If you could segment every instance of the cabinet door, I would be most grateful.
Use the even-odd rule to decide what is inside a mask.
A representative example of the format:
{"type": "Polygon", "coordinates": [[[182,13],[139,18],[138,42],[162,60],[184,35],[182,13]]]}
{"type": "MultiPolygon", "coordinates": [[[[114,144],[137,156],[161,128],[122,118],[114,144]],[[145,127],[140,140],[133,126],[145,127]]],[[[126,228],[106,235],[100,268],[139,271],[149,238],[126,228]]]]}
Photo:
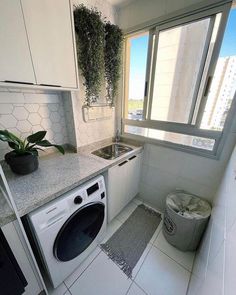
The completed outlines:
{"type": "Polygon", "coordinates": [[[141,159],[142,155],[141,153],[137,155],[135,155],[129,158],[129,162],[127,166],[128,168],[128,173],[127,180],[128,178],[127,188],[127,192],[126,194],[127,198],[127,202],[129,202],[138,194],[139,190],[140,175],[141,165],[141,159]]]}
{"type": "Polygon", "coordinates": [[[108,222],[109,222],[123,209],[126,204],[127,179],[127,169],[128,161],[124,161],[119,165],[117,165],[113,167],[108,170],[108,222]]]}
{"type": "Polygon", "coordinates": [[[36,76],[37,84],[71,87],[76,87],[76,75],[74,49],[72,29],[70,5],[69,0],[59,0],[55,1],[49,0],[22,0],[22,5],[31,52],[36,76]]]}
{"type": "Polygon", "coordinates": [[[20,0],[1,0],[0,3],[0,81],[10,81],[28,83],[36,83],[35,79],[31,57],[25,27],[21,5],[20,0]]]}

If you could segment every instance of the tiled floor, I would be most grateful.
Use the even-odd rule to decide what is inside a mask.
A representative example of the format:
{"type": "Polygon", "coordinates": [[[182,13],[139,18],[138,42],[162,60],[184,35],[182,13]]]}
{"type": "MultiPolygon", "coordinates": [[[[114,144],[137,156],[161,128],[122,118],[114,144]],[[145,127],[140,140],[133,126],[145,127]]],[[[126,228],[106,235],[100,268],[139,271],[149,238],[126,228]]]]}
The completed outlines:
{"type": "MultiPolygon", "coordinates": [[[[194,253],[190,252],[185,253],[178,250],[167,243],[161,231],[162,222],[157,229],[136,266],[133,271],[133,276],[132,280],[127,278],[125,274],[119,269],[117,265],[110,260],[98,247],[90,255],[71,276],[67,278],[61,286],[49,294],[56,295],[146,295],[185,295],[187,290],[189,280],[194,258],[194,253]]],[[[142,201],[135,199],[109,224],[104,242],[116,231],[142,201]]]]}

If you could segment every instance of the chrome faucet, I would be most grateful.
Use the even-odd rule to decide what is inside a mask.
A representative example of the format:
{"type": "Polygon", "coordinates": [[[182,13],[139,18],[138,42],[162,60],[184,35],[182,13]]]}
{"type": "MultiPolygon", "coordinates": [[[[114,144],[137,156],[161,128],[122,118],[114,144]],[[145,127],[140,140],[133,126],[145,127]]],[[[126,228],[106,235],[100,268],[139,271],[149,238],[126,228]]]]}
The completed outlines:
{"type": "Polygon", "coordinates": [[[116,131],[115,141],[117,144],[120,140],[120,132],[118,128],[116,131]]]}

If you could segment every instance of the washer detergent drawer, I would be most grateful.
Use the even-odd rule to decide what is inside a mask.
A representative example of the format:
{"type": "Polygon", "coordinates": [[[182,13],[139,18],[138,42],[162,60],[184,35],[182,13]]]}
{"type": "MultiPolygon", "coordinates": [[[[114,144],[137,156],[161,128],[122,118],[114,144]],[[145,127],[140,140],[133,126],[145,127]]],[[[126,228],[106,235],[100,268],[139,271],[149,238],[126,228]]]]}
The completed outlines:
{"type": "Polygon", "coordinates": [[[42,211],[30,213],[29,217],[37,234],[40,235],[40,232],[45,230],[59,222],[63,221],[62,220],[67,218],[69,212],[69,208],[68,205],[67,207],[65,202],[59,202],[55,204],[50,206],[49,206],[42,211]]]}

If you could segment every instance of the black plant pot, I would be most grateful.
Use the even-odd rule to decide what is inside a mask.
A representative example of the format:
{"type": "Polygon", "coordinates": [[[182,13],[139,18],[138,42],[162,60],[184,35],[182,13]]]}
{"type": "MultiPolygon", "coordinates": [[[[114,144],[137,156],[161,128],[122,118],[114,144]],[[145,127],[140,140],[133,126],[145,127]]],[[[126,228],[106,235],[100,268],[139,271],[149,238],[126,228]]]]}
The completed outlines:
{"type": "Polygon", "coordinates": [[[24,175],[29,174],[33,172],[38,169],[38,157],[35,155],[30,154],[18,155],[14,152],[10,152],[5,155],[5,159],[7,163],[10,167],[13,172],[17,174],[24,175]]]}

